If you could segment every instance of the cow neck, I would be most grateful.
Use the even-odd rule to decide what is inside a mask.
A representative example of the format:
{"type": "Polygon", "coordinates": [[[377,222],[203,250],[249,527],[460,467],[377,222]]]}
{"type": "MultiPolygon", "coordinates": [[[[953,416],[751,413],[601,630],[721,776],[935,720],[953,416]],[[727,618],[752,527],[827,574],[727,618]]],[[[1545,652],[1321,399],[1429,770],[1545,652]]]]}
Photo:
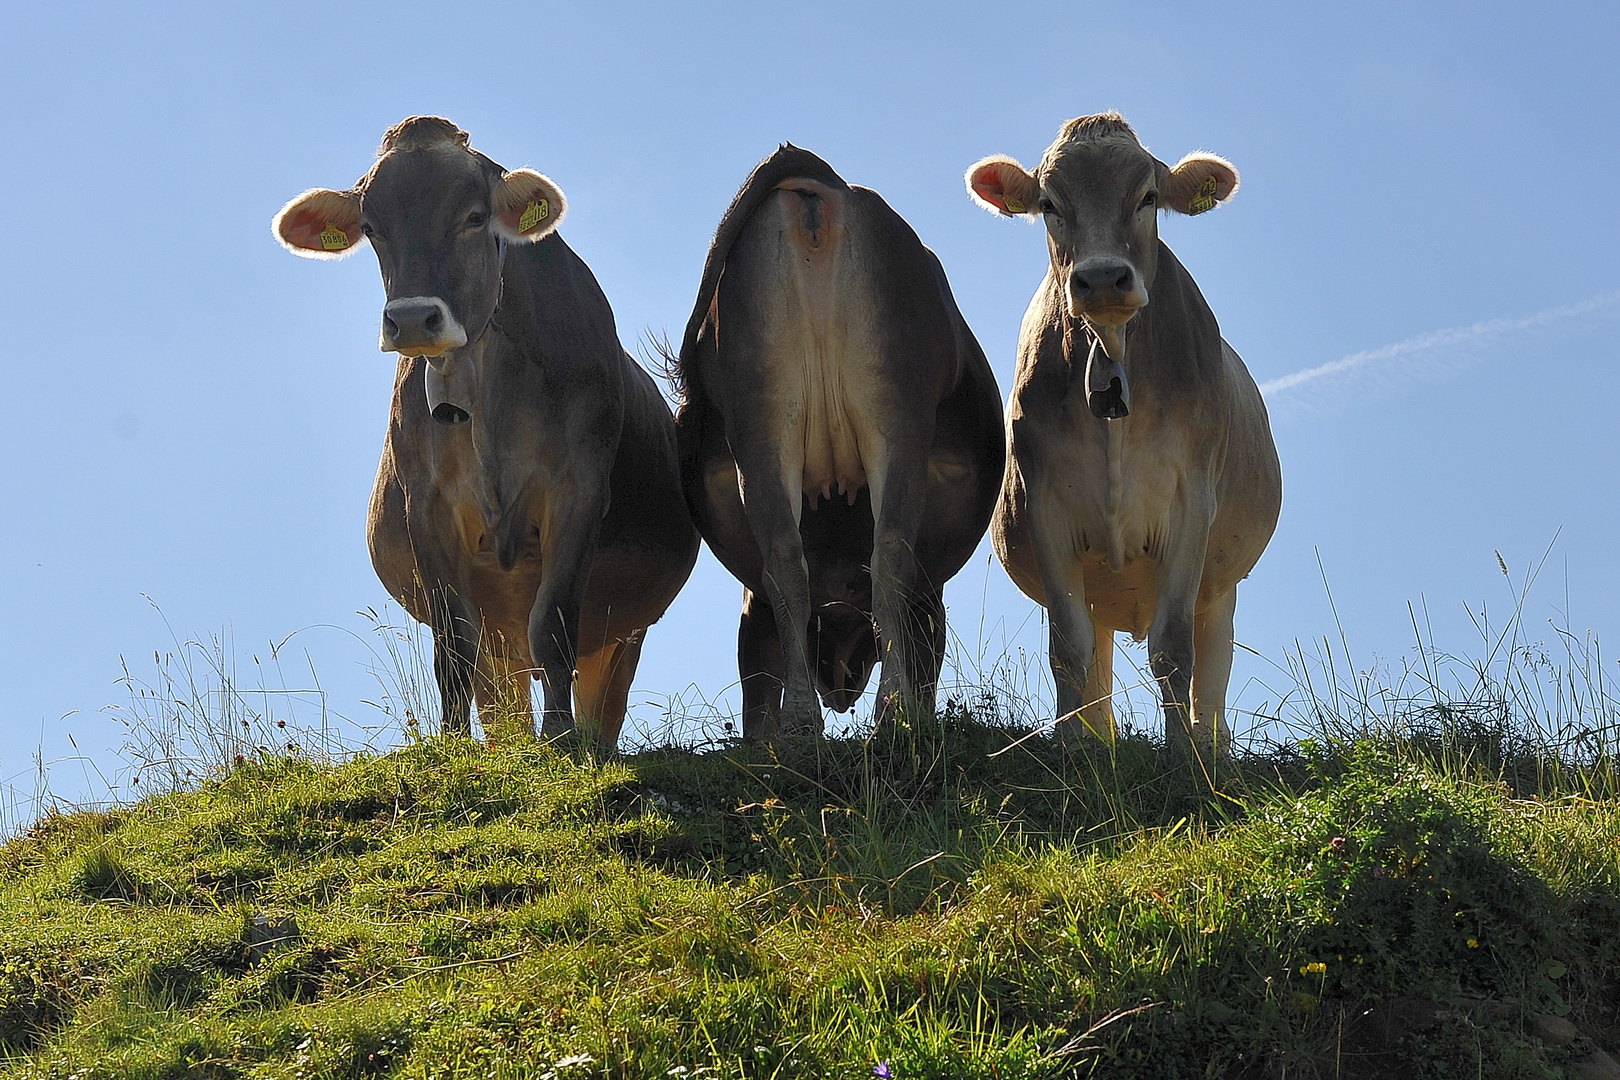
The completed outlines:
{"type": "Polygon", "coordinates": [[[504,297],[505,275],[505,262],[508,246],[508,242],[505,237],[497,234],[497,259],[499,270],[497,285],[497,300],[477,337],[466,344],[460,351],[464,353],[469,361],[475,361],[480,358],[500,314],[504,297]]]}
{"type": "Polygon", "coordinates": [[[501,306],[504,300],[505,275],[506,267],[505,262],[508,246],[508,240],[497,232],[497,262],[498,268],[497,291],[497,300],[479,336],[480,341],[487,337],[501,310],[501,306]]]}
{"type": "MultiPolygon", "coordinates": [[[[477,335],[462,346],[437,357],[428,359],[424,379],[429,411],[436,422],[448,425],[464,424],[474,418],[475,383],[485,376],[476,371],[487,350],[504,295],[504,273],[507,242],[503,237],[498,237],[498,258],[501,269],[497,287],[497,302],[477,335]]],[[[477,453],[479,440],[475,437],[474,444],[477,453]]]]}
{"type": "MultiPolygon", "coordinates": [[[[1141,318],[1134,318],[1122,327],[1099,329],[1083,318],[1075,318],[1060,306],[1059,311],[1062,356],[1067,366],[1068,389],[1072,390],[1076,382],[1080,383],[1089,408],[1091,393],[1100,386],[1106,387],[1109,380],[1105,373],[1118,376],[1122,384],[1120,388],[1123,408],[1116,415],[1121,418],[1129,413],[1130,379],[1126,358],[1133,327],[1141,318]],[[1077,337],[1083,338],[1086,349],[1083,360],[1077,361],[1075,347],[1077,337]]],[[[1107,414],[1099,413],[1098,418],[1107,418],[1107,414]]]]}
{"type": "Polygon", "coordinates": [[[452,404],[462,404],[467,413],[467,444],[471,452],[470,469],[463,481],[476,505],[486,533],[494,535],[504,518],[506,507],[498,473],[498,458],[491,443],[490,424],[492,419],[481,405],[487,405],[492,399],[487,382],[492,376],[491,365],[487,363],[493,340],[491,332],[493,316],[477,336],[455,352],[453,363],[456,375],[449,387],[465,398],[452,404]]]}
{"type": "Polygon", "coordinates": [[[1130,340],[1136,336],[1135,329],[1145,313],[1145,308],[1118,330],[1111,341],[1108,334],[1094,326],[1084,318],[1071,316],[1061,298],[1057,300],[1062,337],[1063,357],[1070,367],[1074,367],[1074,346],[1076,337],[1082,337],[1088,350],[1094,344],[1100,344],[1110,358],[1125,366],[1130,340]],[[1081,331],[1076,334],[1077,324],[1081,331]]]}
{"type": "MultiPolygon", "coordinates": [[[[1106,513],[1106,551],[1110,569],[1117,573],[1124,568],[1123,528],[1121,514],[1123,502],[1123,462],[1126,427],[1129,417],[1128,409],[1125,415],[1109,419],[1093,417],[1093,422],[1103,426],[1107,480],[1106,513]]],[[[1069,365],[1070,387],[1075,383],[1077,367],[1073,358],[1074,322],[1080,322],[1087,346],[1088,359],[1079,377],[1083,394],[1089,398],[1092,360],[1100,349],[1116,366],[1127,385],[1129,380],[1127,362],[1131,329],[1137,322],[1140,315],[1121,326],[1098,329],[1083,318],[1076,320],[1065,310],[1062,315],[1064,356],[1069,365]]]]}

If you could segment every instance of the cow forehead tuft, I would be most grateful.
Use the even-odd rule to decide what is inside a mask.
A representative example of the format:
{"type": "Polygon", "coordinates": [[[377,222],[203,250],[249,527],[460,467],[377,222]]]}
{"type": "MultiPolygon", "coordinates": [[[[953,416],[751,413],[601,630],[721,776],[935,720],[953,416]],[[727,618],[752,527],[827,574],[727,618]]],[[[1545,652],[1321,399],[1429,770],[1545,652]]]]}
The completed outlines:
{"type": "Polygon", "coordinates": [[[1056,139],[1044,154],[1037,170],[1038,175],[1045,176],[1052,172],[1066,156],[1091,148],[1112,145],[1146,153],[1146,149],[1130,126],[1119,113],[1110,111],[1070,120],[1062,126],[1056,139]]]}
{"type": "Polygon", "coordinates": [[[385,134],[378,151],[379,158],[393,151],[411,151],[430,148],[450,142],[465,149],[469,143],[469,135],[449,120],[434,116],[412,116],[391,127],[385,134]]]}
{"type": "Polygon", "coordinates": [[[1060,128],[1056,143],[1063,144],[1123,136],[1135,139],[1135,133],[1123,116],[1116,111],[1110,110],[1105,112],[1076,118],[1068,121],[1060,128]]]}

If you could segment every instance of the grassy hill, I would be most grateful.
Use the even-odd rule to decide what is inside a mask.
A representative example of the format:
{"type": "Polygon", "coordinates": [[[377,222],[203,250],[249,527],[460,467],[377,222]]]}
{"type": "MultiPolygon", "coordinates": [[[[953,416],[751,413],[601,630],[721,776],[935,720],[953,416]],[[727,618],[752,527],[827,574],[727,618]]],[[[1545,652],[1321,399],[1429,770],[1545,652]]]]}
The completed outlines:
{"type": "Polygon", "coordinates": [[[930,728],[765,750],[662,751],[596,764],[541,746],[430,740],[336,765],[269,757],[113,812],[50,816],[0,849],[0,1068],[18,1076],[101,1077],[1061,1077],[1545,1077],[1591,1074],[1593,1050],[1620,1045],[1620,810],[1605,757],[1576,769],[1497,735],[1458,732],[1323,740],[1239,760],[1239,774],[1216,785],[1188,770],[1167,771],[1145,737],[1123,739],[1112,758],[995,724],[955,704],[930,728]]]}

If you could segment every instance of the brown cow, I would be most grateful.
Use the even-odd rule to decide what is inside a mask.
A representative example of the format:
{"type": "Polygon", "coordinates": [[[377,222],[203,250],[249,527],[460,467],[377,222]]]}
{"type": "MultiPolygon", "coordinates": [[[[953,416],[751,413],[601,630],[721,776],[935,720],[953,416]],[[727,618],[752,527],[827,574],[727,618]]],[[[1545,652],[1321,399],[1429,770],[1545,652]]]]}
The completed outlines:
{"type": "Polygon", "coordinates": [[[674,370],[683,395],[676,422],[687,496],[700,531],[722,562],[745,586],[739,641],[745,733],[749,738],[823,730],[815,689],[838,712],[852,707],[880,656],[879,716],[898,705],[929,712],[945,649],[944,583],[966,562],[986,530],[1003,464],[1001,399],[990,367],[955,304],[939,261],[877,193],[847,184],[815,154],[785,144],[751,173],[718,226],[674,370]]]}
{"type": "Polygon", "coordinates": [[[573,691],[583,727],[604,750],[615,745],[646,628],[660,617],[690,574],[699,542],[680,489],[672,418],[656,384],[621,348],[609,303],[588,268],[554,230],[566,211],[563,195],[549,179],[528,169],[506,171],[468,145],[468,135],[443,118],[413,117],[387,131],[374,167],[350,191],[312,190],[292,200],[274,219],[274,235],[297,255],[338,258],[369,238],[378,257],[386,291],[381,348],[401,356],[367,533],[375,569],[392,595],[433,631],[444,731],[466,733],[474,697],[486,732],[511,724],[532,733],[529,675],[543,683],[545,735],[574,729],[573,691]]]}
{"type": "Polygon", "coordinates": [[[1046,226],[1051,265],[1024,318],[1008,425],[1007,472],[991,533],[999,556],[1020,590],[1049,609],[1050,653],[1061,722],[1079,713],[1091,734],[1112,740],[1112,633],[1120,629],[1148,639],[1150,666],[1162,689],[1168,742],[1174,753],[1193,747],[1208,761],[1230,740],[1223,712],[1232,659],[1236,586],[1255,565],[1273,532],[1282,502],[1280,470],[1262,396],[1186,270],[1157,236],[1158,208],[1196,215],[1231,197],[1239,175],[1223,158],[1196,152],[1171,168],[1150,155],[1118,113],[1078,118],[1065,124],[1033,174],[1005,156],[986,158],[967,171],[968,191],[980,203],[1004,216],[1040,215],[1046,226]]]}

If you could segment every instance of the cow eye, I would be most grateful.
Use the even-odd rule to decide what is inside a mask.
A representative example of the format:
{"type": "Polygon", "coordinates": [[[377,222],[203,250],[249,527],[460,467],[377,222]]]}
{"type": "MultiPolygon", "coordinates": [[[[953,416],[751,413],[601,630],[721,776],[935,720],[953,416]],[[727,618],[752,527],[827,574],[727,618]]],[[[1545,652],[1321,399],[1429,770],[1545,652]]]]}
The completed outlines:
{"type": "Polygon", "coordinates": [[[361,227],[361,231],[365,237],[370,238],[375,235],[373,227],[368,223],[362,223],[361,227]]]}
{"type": "Polygon", "coordinates": [[[1146,209],[1155,206],[1157,202],[1157,192],[1154,190],[1149,190],[1144,196],[1138,209],[1146,209]]]}
{"type": "Polygon", "coordinates": [[[1055,216],[1057,212],[1055,205],[1049,198],[1043,197],[1038,201],[1038,207],[1043,215],[1055,216]]]}
{"type": "Polygon", "coordinates": [[[465,225],[469,229],[475,229],[484,227],[489,217],[481,211],[473,211],[466,219],[465,225]]]}

